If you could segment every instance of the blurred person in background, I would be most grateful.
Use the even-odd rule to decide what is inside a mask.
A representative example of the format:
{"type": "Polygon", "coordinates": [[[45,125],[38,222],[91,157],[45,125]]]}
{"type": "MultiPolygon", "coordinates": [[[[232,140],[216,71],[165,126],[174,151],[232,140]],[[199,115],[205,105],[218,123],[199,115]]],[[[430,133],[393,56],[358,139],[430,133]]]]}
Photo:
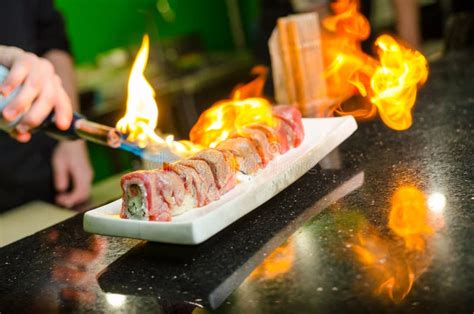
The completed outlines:
{"type": "Polygon", "coordinates": [[[420,9],[417,0],[393,0],[394,7],[396,16],[396,28],[398,36],[412,47],[416,49],[421,49],[421,40],[420,17],[420,9]]]}
{"type": "Polygon", "coordinates": [[[22,49],[2,47],[3,60],[6,66],[12,69],[6,83],[0,87],[1,94],[9,94],[18,83],[23,83],[23,90],[3,111],[4,120],[12,121],[23,112],[27,112],[15,131],[17,139],[26,143],[20,143],[4,132],[0,132],[0,211],[15,207],[32,200],[54,201],[63,207],[71,207],[86,200],[89,196],[93,174],[88,157],[87,149],[84,141],[58,142],[40,132],[30,135],[29,130],[40,123],[41,118],[47,115],[46,111],[56,110],[56,114],[66,116],[59,126],[69,125],[65,107],[69,107],[71,112],[79,109],[74,76],[73,62],[69,52],[69,46],[64,27],[63,19],[55,9],[52,0],[0,0],[0,45],[17,47],[22,49]],[[63,85],[54,84],[54,71],[60,79],[63,85]],[[49,88],[49,100],[39,97],[49,88]],[[61,97],[63,87],[67,95],[61,97]],[[67,102],[59,104],[58,99],[67,102]]]}

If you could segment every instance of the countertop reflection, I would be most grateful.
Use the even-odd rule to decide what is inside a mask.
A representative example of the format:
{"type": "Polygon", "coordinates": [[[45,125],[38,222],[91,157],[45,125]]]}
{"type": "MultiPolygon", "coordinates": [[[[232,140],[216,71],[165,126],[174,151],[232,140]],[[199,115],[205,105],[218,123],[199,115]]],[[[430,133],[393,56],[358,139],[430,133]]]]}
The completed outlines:
{"type": "Polygon", "coordinates": [[[332,161],[316,167],[280,194],[202,245],[191,247],[158,244],[86,234],[82,229],[82,214],[1,249],[0,254],[0,312],[78,311],[125,312],[215,312],[249,313],[366,312],[370,313],[407,311],[437,313],[472,313],[474,296],[473,214],[474,194],[473,174],[474,132],[474,88],[471,77],[474,70],[470,51],[452,54],[432,64],[429,82],[419,93],[412,127],[403,133],[390,130],[378,121],[360,123],[359,130],[332,155],[332,161]]]}

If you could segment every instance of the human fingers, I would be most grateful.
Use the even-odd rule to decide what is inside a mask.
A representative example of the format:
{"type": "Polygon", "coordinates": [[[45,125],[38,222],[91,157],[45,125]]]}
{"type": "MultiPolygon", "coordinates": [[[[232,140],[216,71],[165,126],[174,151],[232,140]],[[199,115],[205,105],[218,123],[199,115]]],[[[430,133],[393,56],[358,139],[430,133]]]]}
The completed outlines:
{"type": "Polygon", "coordinates": [[[50,62],[44,59],[38,59],[31,68],[30,71],[25,80],[22,87],[19,92],[8,105],[4,110],[3,114],[5,119],[8,121],[13,121],[21,114],[29,110],[34,101],[42,94],[49,91],[51,94],[51,84],[56,82],[51,82],[51,79],[54,75],[54,69],[50,62]]]}
{"type": "Polygon", "coordinates": [[[27,53],[19,49],[13,50],[16,53],[11,53],[11,57],[9,58],[11,63],[11,68],[9,73],[1,85],[1,92],[4,96],[8,96],[14,89],[24,82],[33,66],[37,61],[38,57],[31,53],[27,53]]]}
{"type": "Polygon", "coordinates": [[[70,127],[73,115],[72,103],[69,97],[63,88],[61,80],[57,75],[56,80],[59,87],[57,90],[56,97],[54,102],[55,122],[57,127],[62,130],[66,130],[70,127]]]}

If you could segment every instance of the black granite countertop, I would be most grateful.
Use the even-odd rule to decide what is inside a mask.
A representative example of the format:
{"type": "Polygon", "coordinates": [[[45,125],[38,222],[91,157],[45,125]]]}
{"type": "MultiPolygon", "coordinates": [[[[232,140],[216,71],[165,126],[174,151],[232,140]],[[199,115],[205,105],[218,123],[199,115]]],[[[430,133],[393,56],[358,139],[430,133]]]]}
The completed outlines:
{"type": "Polygon", "coordinates": [[[473,248],[474,174],[474,93],[472,51],[453,53],[432,64],[430,78],[419,94],[412,128],[402,133],[391,130],[378,121],[360,123],[358,131],[326,160],[277,196],[203,244],[195,246],[166,245],[135,240],[92,235],[84,232],[80,215],[0,249],[0,313],[76,311],[140,313],[152,312],[175,313],[200,313],[208,311],[239,313],[305,313],[350,312],[378,313],[383,312],[474,313],[474,252],[473,248]]]}

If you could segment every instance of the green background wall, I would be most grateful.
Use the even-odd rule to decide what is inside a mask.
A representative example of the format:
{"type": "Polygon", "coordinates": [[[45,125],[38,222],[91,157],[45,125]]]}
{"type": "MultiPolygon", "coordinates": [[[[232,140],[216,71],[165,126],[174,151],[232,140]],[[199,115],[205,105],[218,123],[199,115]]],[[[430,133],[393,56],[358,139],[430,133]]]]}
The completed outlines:
{"type": "MultiPolygon", "coordinates": [[[[168,38],[178,35],[194,33],[200,34],[206,49],[211,50],[228,50],[233,49],[233,44],[225,0],[56,0],[56,6],[64,15],[71,42],[73,53],[78,64],[93,62],[98,54],[117,47],[135,45],[139,43],[144,32],[149,32],[153,38],[168,38]],[[172,9],[163,15],[158,8],[164,6],[172,9]]],[[[258,0],[240,0],[239,3],[245,34],[250,37],[255,27],[258,14],[258,0]]]]}

